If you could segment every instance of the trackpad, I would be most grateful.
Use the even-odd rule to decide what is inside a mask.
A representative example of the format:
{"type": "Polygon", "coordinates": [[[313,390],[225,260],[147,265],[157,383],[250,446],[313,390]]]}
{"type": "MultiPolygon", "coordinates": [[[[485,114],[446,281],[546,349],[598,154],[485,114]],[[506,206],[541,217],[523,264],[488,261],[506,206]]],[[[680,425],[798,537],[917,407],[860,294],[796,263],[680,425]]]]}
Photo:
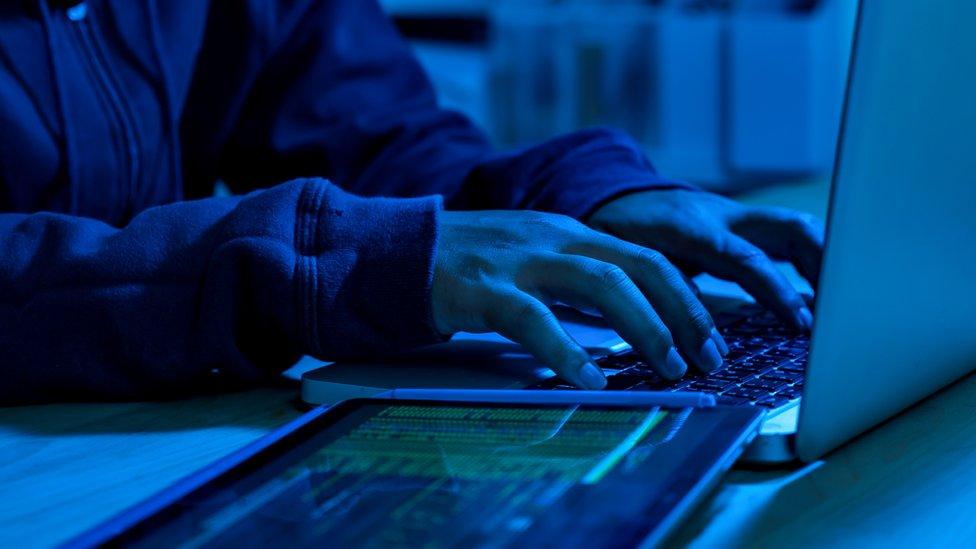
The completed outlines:
{"type": "MultiPolygon", "coordinates": [[[[552,372],[520,346],[496,334],[470,334],[462,333],[455,336],[450,342],[420,349],[391,358],[369,360],[361,363],[345,362],[328,365],[302,374],[302,397],[305,402],[316,404],[329,404],[351,398],[368,397],[392,388],[475,388],[488,389],[521,388],[552,376],[552,372]]],[[[568,333],[581,345],[594,355],[605,355],[628,347],[602,319],[559,307],[557,314],[568,333]]]]}

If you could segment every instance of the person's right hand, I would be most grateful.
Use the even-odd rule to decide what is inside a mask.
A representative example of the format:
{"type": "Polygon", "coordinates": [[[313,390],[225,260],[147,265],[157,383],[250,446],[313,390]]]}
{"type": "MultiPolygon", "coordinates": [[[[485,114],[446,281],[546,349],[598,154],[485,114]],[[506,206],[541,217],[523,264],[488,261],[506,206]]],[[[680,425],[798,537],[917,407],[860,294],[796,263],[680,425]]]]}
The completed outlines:
{"type": "Polygon", "coordinates": [[[524,346],[565,380],[582,388],[599,389],[607,384],[603,374],[590,357],[562,328],[548,306],[558,302],[599,311],[617,332],[662,376],[673,379],[682,376],[688,368],[682,355],[703,371],[711,371],[722,365],[722,354],[729,352],[710,315],[686,283],[681,272],[657,252],[591,229],[567,216],[526,211],[443,212],[442,213],[432,292],[433,321],[437,330],[446,335],[461,331],[496,332],[524,346]]]}

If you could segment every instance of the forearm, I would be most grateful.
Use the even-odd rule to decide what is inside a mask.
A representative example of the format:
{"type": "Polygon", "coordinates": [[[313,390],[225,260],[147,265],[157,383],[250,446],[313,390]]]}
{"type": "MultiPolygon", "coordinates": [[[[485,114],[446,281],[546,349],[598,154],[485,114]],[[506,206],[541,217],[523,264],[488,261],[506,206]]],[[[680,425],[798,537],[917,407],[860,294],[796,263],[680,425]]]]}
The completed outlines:
{"type": "Polygon", "coordinates": [[[305,179],[241,197],[186,202],[146,210],[121,230],[89,219],[47,214],[0,216],[0,245],[6,251],[0,265],[0,351],[4,356],[0,401],[5,404],[94,398],[131,399],[166,397],[253,384],[279,373],[303,353],[328,358],[357,354],[381,341],[391,350],[436,339],[428,324],[430,267],[437,210],[436,200],[365,200],[348,195],[324,181],[305,179]]]}
{"type": "Polygon", "coordinates": [[[521,150],[489,156],[477,163],[457,193],[447,200],[449,208],[475,209],[488,207],[498,209],[529,209],[557,213],[583,219],[609,200],[628,193],[644,190],[672,188],[695,188],[687,183],[660,175],[635,142],[623,132],[604,128],[597,128],[570,133],[521,150]]]}

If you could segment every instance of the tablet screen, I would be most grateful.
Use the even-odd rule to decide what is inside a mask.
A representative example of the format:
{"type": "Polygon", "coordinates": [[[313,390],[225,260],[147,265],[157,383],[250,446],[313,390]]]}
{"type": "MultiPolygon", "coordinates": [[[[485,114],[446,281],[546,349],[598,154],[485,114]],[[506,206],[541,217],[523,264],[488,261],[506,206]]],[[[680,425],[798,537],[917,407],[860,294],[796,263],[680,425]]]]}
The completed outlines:
{"type": "Polygon", "coordinates": [[[637,544],[665,520],[755,420],[756,411],[721,409],[676,409],[585,406],[546,406],[387,401],[353,401],[341,405],[231,472],[207,484],[127,533],[124,541],[138,545],[173,547],[361,546],[492,547],[557,544],[561,546],[626,545],[637,544]]]}

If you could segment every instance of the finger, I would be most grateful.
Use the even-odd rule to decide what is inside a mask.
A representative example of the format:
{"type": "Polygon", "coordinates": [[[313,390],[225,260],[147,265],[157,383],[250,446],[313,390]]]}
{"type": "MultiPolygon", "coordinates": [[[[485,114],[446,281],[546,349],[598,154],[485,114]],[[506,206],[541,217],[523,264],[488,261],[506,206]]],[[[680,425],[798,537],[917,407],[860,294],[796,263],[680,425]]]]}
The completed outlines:
{"type": "Polygon", "coordinates": [[[734,228],[737,233],[757,246],[773,257],[791,262],[815,290],[818,284],[823,254],[824,238],[823,225],[813,216],[785,208],[763,208],[750,215],[747,221],[734,228]]]}
{"type": "Polygon", "coordinates": [[[660,315],[676,340],[683,356],[687,358],[701,370],[708,372],[720,368],[723,363],[722,355],[728,352],[728,347],[716,329],[710,314],[686,282],[681,272],[659,252],[604,235],[599,235],[593,246],[585,250],[586,254],[619,265],[636,283],[646,298],[660,315]]]}
{"type": "Polygon", "coordinates": [[[567,334],[549,308],[530,295],[512,288],[495,292],[488,303],[485,316],[489,327],[504,336],[522,345],[564,380],[584,389],[598,390],[606,386],[606,379],[602,371],[593,362],[589,354],[567,334]]]}
{"type": "Polygon", "coordinates": [[[724,338],[720,335],[710,314],[692,287],[697,288],[692,281],[686,279],[683,274],[660,253],[641,247],[627,244],[621,252],[629,261],[628,272],[635,271],[635,279],[669,326],[685,356],[690,358],[699,369],[706,372],[714,371],[723,365],[722,356],[728,354],[729,350],[724,338]]]}
{"type": "Polygon", "coordinates": [[[803,331],[809,331],[812,325],[812,316],[802,297],[763,251],[749,242],[731,234],[717,253],[702,260],[717,276],[735,281],[761,304],[769,309],[786,322],[803,331]]]}
{"type": "Polygon", "coordinates": [[[661,375],[672,379],[679,378],[687,371],[687,367],[674,345],[671,333],[638,287],[619,266],[589,257],[554,254],[546,260],[534,281],[539,290],[565,302],[596,308],[613,328],[661,375]]]}
{"type": "Polygon", "coordinates": [[[697,283],[682,270],[679,270],[684,281],[688,287],[696,297],[696,298],[701,299],[701,291],[697,283]]]}

